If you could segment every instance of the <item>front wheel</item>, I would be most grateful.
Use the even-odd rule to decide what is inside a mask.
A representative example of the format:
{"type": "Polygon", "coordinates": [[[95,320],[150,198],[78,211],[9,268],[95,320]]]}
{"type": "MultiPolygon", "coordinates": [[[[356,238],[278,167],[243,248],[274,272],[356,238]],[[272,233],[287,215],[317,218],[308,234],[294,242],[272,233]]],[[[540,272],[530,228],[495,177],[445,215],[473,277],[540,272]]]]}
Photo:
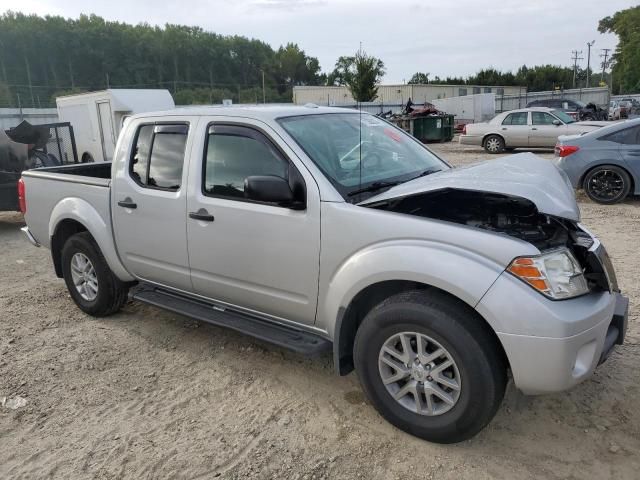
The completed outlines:
{"type": "Polygon", "coordinates": [[[614,165],[605,165],[594,168],[584,177],[583,187],[586,193],[593,201],[603,204],[614,204],[620,202],[629,194],[631,187],[631,180],[627,172],[621,168],[614,165]]]}
{"type": "Polygon", "coordinates": [[[484,144],[484,149],[489,153],[493,154],[502,153],[505,149],[505,141],[501,136],[497,135],[491,135],[485,139],[484,144]]]}
{"type": "Polygon", "coordinates": [[[427,290],[400,293],[386,300],[368,313],[357,332],[354,349],[355,366],[362,385],[370,401],[384,418],[403,431],[432,442],[443,443],[455,443],[470,438],[484,428],[494,416],[503,398],[506,385],[506,365],[496,340],[485,328],[483,321],[473,311],[456,300],[438,291],[427,290]]]}
{"type": "Polygon", "coordinates": [[[128,292],[128,285],[116,277],[109,267],[93,237],[87,232],[81,232],[70,237],[63,247],[61,256],[63,276],[71,297],[80,309],[93,316],[108,316],[120,310],[126,301],[128,292]]]}

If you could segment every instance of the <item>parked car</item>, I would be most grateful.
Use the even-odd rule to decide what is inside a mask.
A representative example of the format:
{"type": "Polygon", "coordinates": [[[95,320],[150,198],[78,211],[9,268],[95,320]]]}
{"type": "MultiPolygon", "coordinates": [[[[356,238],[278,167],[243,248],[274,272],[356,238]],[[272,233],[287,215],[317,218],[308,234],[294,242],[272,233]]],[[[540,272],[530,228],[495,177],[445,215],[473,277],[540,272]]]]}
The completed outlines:
{"type": "Polygon", "coordinates": [[[568,176],[574,188],[582,188],[593,201],[605,204],[613,204],[623,200],[631,193],[640,195],[640,118],[621,122],[581,136],[561,136],[556,147],[557,164],[568,176]]]}
{"type": "Polygon", "coordinates": [[[528,395],[562,391],[588,378],[625,335],[628,301],[619,291],[611,263],[601,242],[581,225],[574,193],[554,164],[527,153],[455,170],[411,136],[374,115],[338,108],[310,106],[196,108],[134,116],[124,125],[112,163],[97,163],[24,172],[20,201],[27,225],[23,230],[31,243],[50,248],[56,275],[64,279],[75,304],[88,315],[103,316],[119,311],[129,297],[177,313],[237,330],[308,355],[332,348],[337,373],[344,375],[355,369],[371,403],[388,421],[405,431],[433,442],[456,442],[473,436],[491,420],[501,403],[510,369],[516,386],[528,395]]]}
{"type": "Polygon", "coordinates": [[[588,103],[576,100],[566,99],[557,99],[547,99],[535,100],[527,104],[526,108],[539,107],[545,107],[563,111],[577,121],[603,120],[607,120],[607,112],[592,102],[588,103]]]}
{"type": "Polygon", "coordinates": [[[621,110],[622,108],[619,101],[613,100],[609,102],[608,115],[608,119],[611,120],[619,120],[622,118],[622,114],[621,110]]]}
{"type": "Polygon", "coordinates": [[[489,122],[466,125],[459,140],[461,144],[482,146],[489,153],[498,153],[524,147],[547,148],[554,148],[559,135],[577,134],[595,130],[608,123],[599,121],[581,122],[576,122],[563,111],[540,107],[509,111],[499,114],[489,122]]]}
{"type": "Polygon", "coordinates": [[[630,100],[621,100],[619,101],[620,111],[620,118],[628,118],[630,110],[633,108],[633,102],[630,100]]]}

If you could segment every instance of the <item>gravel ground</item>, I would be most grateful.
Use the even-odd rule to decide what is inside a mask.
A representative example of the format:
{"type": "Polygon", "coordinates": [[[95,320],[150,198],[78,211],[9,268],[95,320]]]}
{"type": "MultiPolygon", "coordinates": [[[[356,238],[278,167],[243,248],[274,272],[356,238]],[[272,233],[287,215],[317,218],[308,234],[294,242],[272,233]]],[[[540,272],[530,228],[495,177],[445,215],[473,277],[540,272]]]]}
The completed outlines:
{"type": "MultiPolygon", "coordinates": [[[[330,356],[310,360],[237,334],[139,304],[128,304],[121,313],[106,319],[92,319],[74,306],[61,280],[55,278],[48,251],[31,247],[18,231],[23,222],[19,214],[0,214],[0,395],[9,401],[0,410],[0,478],[298,478],[302,479],[345,478],[387,479],[412,477],[445,479],[528,478],[577,479],[636,479],[640,470],[640,358],[638,316],[640,297],[640,267],[637,261],[637,234],[640,230],[640,201],[632,200],[610,207],[595,205],[579,194],[583,220],[605,242],[616,266],[621,286],[630,297],[632,310],[627,341],[592,378],[567,393],[535,398],[523,397],[510,385],[503,405],[491,425],[473,439],[454,446],[433,445],[402,433],[384,421],[365,400],[354,373],[344,378],[335,377],[330,356]],[[26,405],[11,410],[17,396],[26,399],[26,405]]],[[[488,158],[481,150],[452,143],[432,146],[454,164],[461,165],[488,158]]]]}

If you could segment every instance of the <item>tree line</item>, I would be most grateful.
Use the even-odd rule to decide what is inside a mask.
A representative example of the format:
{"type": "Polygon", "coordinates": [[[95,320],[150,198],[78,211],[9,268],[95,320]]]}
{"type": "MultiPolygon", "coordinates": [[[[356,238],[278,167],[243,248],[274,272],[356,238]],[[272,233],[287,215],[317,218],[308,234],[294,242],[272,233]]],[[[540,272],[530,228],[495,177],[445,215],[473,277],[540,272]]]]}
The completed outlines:
{"type": "MultiPolygon", "coordinates": [[[[196,27],[168,24],[162,27],[145,24],[132,25],[104,19],[95,15],[82,15],[77,19],[6,12],[0,16],[0,106],[52,106],[57,95],[111,88],[166,88],[172,92],[176,104],[219,103],[227,97],[237,103],[290,102],[295,85],[347,85],[357,101],[371,101],[377,96],[377,88],[385,72],[384,61],[368,55],[361,49],[353,55],[339,57],[333,70],[327,74],[322,73],[317,58],[310,56],[294,42],[274,49],[265,42],[240,36],[222,36],[196,27]]],[[[430,73],[416,72],[408,83],[524,86],[531,92],[585,86],[588,71],[565,66],[545,65],[529,67],[523,65],[514,73],[487,68],[467,77],[430,77],[430,73]]],[[[601,32],[615,33],[620,40],[612,60],[612,78],[590,71],[591,85],[598,85],[601,79],[611,85],[614,93],[640,92],[640,7],[633,7],[601,20],[598,27],[601,32]]]]}
{"type": "Polygon", "coordinates": [[[239,102],[263,102],[263,80],[267,102],[291,102],[293,85],[314,85],[326,83],[326,76],[321,74],[318,59],[309,56],[292,42],[275,50],[265,42],[240,36],[223,36],[195,27],[168,24],[162,27],[143,24],[133,25],[107,20],[95,15],[82,15],[77,19],[67,19],[57,16],[41,16],[7,12],[0,16],[0,106],[17,106],[18,99],[23,106],[50,106],[56,95],[107,88],[166,88],[171,91],[177,104],[220,103],[224,97],[239,102]]]}

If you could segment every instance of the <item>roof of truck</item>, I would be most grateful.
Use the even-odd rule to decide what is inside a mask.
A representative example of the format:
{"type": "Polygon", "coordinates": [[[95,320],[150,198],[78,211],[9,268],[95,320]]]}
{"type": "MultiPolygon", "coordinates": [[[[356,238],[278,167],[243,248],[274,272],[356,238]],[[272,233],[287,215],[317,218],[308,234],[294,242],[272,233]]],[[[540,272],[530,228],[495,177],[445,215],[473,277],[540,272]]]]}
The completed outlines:
{"type": "Polygon", "coordinates": [[[284,117],[306,115],[332,113],[349,113],[358,112],[358,110],[336,107],[328,107],[309,104],[303,106],[299,105],[268,105],[261,105],[204,106],[182,107],[170,110],[153,112],[148,112],[143,114],[135,115],[134,118],[142,118],[166,116],[224,116],[252,118],[262,120],[272,120],[284,117]]]}

